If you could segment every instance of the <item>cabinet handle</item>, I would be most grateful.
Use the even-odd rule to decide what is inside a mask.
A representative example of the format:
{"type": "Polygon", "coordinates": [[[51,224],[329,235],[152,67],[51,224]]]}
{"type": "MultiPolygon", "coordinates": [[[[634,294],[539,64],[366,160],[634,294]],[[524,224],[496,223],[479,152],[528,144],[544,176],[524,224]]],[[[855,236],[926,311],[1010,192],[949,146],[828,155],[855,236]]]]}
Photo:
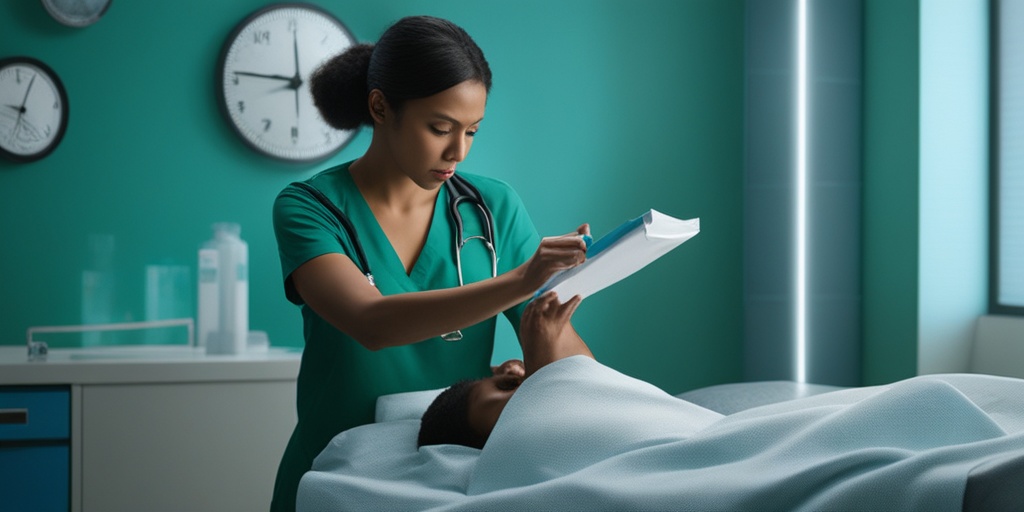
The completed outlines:
{"type": "Polygon", "coordinates": [[[24,425],[28,423],[28,409],[21,408],[23,409],[0,409],[0,425],[24,425]]]}

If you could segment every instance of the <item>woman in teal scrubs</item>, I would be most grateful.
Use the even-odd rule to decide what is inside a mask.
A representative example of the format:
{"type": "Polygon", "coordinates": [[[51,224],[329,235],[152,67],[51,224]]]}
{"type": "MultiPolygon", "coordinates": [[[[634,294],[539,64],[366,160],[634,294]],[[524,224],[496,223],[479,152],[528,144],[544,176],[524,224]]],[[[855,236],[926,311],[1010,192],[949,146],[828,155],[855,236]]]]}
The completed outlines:
{"type": "MultiPolygon", "coordinates": [[[[517,331],[525,301],[555,273],[584,261],[586,247],[579,234],[589,233],[585,224],[569,235],[540,239],[517,193],[500,180],[457,171],[478,189],[493,216],[498,275],[492,276],[491,256],[477,239],[469,241],[461,255],[464,286],[460,286],[453,253],[454,236],[447,211],[448,197],[444,185],[467,154],[483,119],[492,76],[482,52],[463,29],[447,21],[430,17],[408,17],[391,26],[375,45],[358,45],[331,60],[315,73],[310,87],[323,118],[340,130],[372,125],[373,137],[363,157],[324,171],[307,180],[341,210],[352,222],[373,274],[372,284],[359,268],[354,245],[335,216],[310,195],[292,185],[284,189],[275,200],[273,215],[287,298],[302,308],[305,344],[298,381],[297,424],[279,468],[272,510],[294,510],[299,480],[332,437],[346,429],[373,421],[376,398],[382,394],[441,388],[458,380],[485,377],[493,371],[522,371],[519,365],[490,368],[497,314],[503,312],[517,331]],[[460,342],[443,341],[440,336],[458,329],[463,333],[460,342]]],[[[465,237],[482,233],[482,219],[468,208],[463,213],[465,237]]],[[[570,328],[565,335],[579,336],[570,328]]]]}

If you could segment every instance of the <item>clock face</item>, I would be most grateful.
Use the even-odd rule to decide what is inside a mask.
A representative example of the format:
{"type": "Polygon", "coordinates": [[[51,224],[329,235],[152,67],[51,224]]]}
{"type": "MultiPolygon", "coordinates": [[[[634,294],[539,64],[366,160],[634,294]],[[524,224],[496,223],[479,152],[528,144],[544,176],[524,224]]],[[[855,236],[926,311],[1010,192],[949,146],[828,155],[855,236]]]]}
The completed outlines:
{"type": "Polygon", "coordinates": [[[308,82],[311,74],[320,64],[354,44],[354,38],[343,24],[324,10],[308,4],[273,4],[254,13],[242,21],[229,36],[222,50],[219,67],[218,92],[221,107],[231,125],[247,145],[264,154],[288,161],[316,161],[330,156],[342,148],[354,135],[354,131],[334,129],[322,119],[313,102],[308,82]]]}
{"type": "Polygon", "coordinates": [[[15,57],[0,60],[0,154],[15,161],[28,162],[43,158],[55,149],[63,137],[68,121],[68,105],[66,92],[58,76],[43,62],[27,57],[15,57]]]}

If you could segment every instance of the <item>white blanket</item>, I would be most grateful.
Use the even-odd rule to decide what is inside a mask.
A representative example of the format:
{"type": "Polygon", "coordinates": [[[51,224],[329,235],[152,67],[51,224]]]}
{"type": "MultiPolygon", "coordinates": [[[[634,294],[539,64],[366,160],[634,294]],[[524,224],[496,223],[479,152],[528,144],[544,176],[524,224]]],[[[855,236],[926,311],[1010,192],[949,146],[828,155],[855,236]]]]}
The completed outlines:
{"type": "Polygon", "coordinates": [[[977,375],[922,376],[890,385],[849,389],[752,409],[725,417],[681,400],[584,357],[572,357],[544,367],[524,383],[510,401],[483,450],[447,445],[415,448],[418,419],[400,419],[358,427],[339,434],[321,454],[301,482],[297,503],[299,512],[351,510],[731,510],[960,510],[968,471],[996,456],[1024,452],[1024,380],[977,375]]]}

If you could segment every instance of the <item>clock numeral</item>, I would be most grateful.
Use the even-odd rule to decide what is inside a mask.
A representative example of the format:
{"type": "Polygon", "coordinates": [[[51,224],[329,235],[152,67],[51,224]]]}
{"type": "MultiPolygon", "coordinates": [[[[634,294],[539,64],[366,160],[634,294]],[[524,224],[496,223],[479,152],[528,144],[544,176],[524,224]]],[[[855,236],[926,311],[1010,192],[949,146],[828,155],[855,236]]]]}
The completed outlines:
{"type": "Polygon", "coordinates": [[[245,102],[243,101],[238,101],[238,105],[237,106],[238,110],[240,113],[244,113],[245,111],[245,102]]]}
{"type": "Polygon", "coordinates": [[[262,121],[264,125],[264,132],[268,132],[270,130],[272,123],[271,119],[267,118],[263,118],[262,121]]]}
{"type": "Polygon", "coordinates": [[[295,19],[293,18],[294,19],[289,19],[288,26],[288,31],[293,33],[296,32],[297,28],[297,23],[295,19]]]}
{"type": "Polygon", "coordinates": [[[293,144],[298,142],[299,135],[297,126],[293,126],[291,129],[291,135],[293,144]]]}
{"type": "Polygon", "coordinates": [[[257,45],[270,45],[270,37],[271,33],[267,29],[262,31],[257,31],[253,32],[253,43],[257,45]]]}

